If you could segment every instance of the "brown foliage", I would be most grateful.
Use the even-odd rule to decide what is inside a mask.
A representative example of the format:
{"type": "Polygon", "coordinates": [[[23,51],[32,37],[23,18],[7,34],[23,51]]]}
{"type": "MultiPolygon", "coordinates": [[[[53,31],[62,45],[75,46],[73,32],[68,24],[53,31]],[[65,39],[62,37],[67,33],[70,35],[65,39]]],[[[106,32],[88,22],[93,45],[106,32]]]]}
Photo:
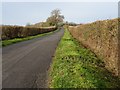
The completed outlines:
{"type": "Polygon", "coordinates": [[[119,68],[118,63],[118,19],[112,19],[114,20],[109,20],[97,21],[92,23],[80,25],[74,27],[72,26],[69,27],[69,30],[73,36],[75,38],[82,43],[87,47],[91,49],[94,53],[104,60],[107,69],[112,72],[116,75],[118,75],[118,66],[119,68]]]}
{"type": "Polygon", "coordinates": [[[2,39],[3,40],[16,38],[20,38],[29,36],[33,36],[39,34],[45,33],[48,32],[53,31],[57,28],[55,27],[41,28],[29,27],[15,26],[2,26],[2,37],[1,35],[2,39]]]}

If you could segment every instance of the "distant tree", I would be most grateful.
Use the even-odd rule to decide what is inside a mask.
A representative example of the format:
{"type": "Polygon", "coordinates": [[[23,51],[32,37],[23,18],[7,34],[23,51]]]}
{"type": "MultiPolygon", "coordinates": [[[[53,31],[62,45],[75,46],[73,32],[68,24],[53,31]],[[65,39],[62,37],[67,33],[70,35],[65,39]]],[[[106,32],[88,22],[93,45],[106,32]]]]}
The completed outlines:
{"type": "Polygon", "coordinates": [[[56,9],[51,12],[51,16],[47,18],[49,19],[46,20],[47,24],[48,22],[50,26],[56,25],[57,27],[58,23],[62,23],[64,18],[63,14],[62,16],[60,10],[58,9],[56,9]]]}
{"type": "Polygon", "coordinates": [[[73,22],[72,22],[67,23],[71,26],[76,26],[77,24],[73,22]]]}
{"type": "Polygon", "coordinates": [[[28,23],[27,22],[26,26],[30,26],[32,24],[28,23]]]}
{"type": "MultiPolygon", "coordinates": [[[[64,17],[65,16],[61,15],[61,13],[59,9],[54,9],[53,11],[52,9],[51,15],[47,18],[45,22],[40,22],[33,25],[33,27],[43,27],[56,26],[63,26],[64,22],[63,24],[64,17]]],[[[31,26],[31,24],[29,23],[27,23],[26,26],[31,26]]]]}

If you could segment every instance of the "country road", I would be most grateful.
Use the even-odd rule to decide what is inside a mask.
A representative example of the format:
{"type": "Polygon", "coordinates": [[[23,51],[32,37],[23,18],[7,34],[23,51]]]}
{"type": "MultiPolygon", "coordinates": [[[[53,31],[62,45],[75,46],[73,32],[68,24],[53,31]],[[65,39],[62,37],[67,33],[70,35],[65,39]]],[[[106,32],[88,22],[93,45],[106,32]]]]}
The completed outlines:
{"type": "Polygon", "coordinates": [[[64,30],[60,30],[56,32],[55,32],[52,34],[45,36],[39,37],[41,38],[37,38],[30,40],[26,41],[11,45],[7,46],[8,47],[3,47],[2,52],[3,56],[2,57],[2,88],[43,88],[47,87],[47,80],[48,70],[52,61],[52,58],[55,52],[55,50],[59,42],[61,37],[63,36],[64,32],[64,30]]]}

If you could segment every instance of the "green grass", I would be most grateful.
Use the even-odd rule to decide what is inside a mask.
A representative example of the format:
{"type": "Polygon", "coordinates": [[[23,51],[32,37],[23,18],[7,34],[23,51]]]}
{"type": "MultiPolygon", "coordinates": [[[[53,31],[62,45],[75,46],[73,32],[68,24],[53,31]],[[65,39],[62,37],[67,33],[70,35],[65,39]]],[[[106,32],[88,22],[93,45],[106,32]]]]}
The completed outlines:
{"type": "Polygon", "coordinates": [[[114,88],[119,87],[120,89],[120,79],[119,79],[116,77],[112,76],[112,74],[105,69],[104,64],[100,59],[96,57],[96,55],[89,50],[85,48],[72,37],[68,30],[65,30],[64,36],[62,38],[58,46],[56,51],[55,56],[51,65],[49,72],[49,87],[52,88],[114,88]]]}
{"type": "Polygon", "coordinates": [[[57,30],[50,32],[36,35],[34,36],[29,36],[25,38],[17,38],[8,40],[4,40],[2,41],[2,45],[3,47],[16,43],[24,41],[29,40],[43,36],[51,34],[58,31],[59,30],[57,30]]]}

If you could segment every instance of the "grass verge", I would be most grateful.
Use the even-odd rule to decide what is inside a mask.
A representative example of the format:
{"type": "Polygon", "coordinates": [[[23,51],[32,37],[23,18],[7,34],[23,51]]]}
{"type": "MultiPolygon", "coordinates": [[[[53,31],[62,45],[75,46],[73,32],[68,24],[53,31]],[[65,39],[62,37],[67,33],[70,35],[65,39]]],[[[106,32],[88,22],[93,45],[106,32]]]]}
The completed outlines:
{"type": "Polygon", "coordinates": [[[100,59],[96,57],[96,55],[89,50],[85,48],[72,37],[68,30],[65,30],[64,36],[62,38],[57,48],[55,55],[54,59],[53,57],[53,62],[50,69],[49,74],[49,87],[52,88],[115,88],[119,87],[120,89],[120,79],[119,79],[116,77],[112,76],[112,74],[105,69],[104,64],[100,59]]]}
{"type": "Polygon", "coordinates": [[[59,30],[57,30],[50,32],[36,35],[34,36],[29,36],[25,38],[17,38],[8,40],[4,40],[2,41],[2,45],[3,47],[16,43],[24,41],[29,40],[43,36],[51,34],[58,31],[59,30]]]}

